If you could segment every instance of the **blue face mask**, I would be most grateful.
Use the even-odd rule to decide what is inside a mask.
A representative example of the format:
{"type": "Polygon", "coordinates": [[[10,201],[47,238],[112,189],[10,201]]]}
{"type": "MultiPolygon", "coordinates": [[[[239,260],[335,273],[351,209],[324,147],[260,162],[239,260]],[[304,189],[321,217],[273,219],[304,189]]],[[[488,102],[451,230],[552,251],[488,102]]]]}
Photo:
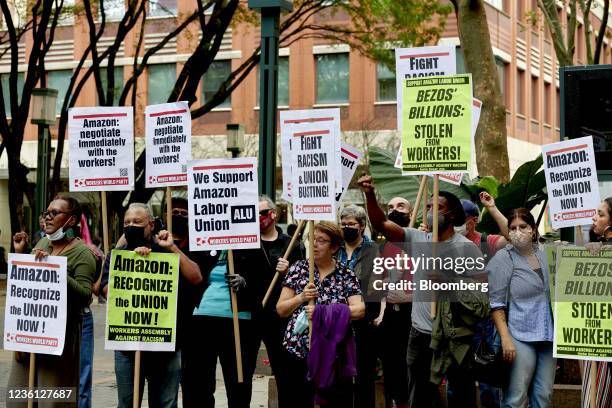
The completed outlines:
{"type": "Polygon", "coordinates": [[[305,308],[297,317],[295,325],[293,329],[293,334],[296,335],[302,334],[308,327],[309,325],[305,308]]]}
{"type": "MultiPolygon", "coordinates": [[[[51,241],[57,241],[62,239],[66,236],[68,231],[63,230],[70,221],[70,218],[64,225],[51,234],[46,234],[47,239],[51,241]]],[[[69,231],[71,230],[70,228],[69,231]]]]}

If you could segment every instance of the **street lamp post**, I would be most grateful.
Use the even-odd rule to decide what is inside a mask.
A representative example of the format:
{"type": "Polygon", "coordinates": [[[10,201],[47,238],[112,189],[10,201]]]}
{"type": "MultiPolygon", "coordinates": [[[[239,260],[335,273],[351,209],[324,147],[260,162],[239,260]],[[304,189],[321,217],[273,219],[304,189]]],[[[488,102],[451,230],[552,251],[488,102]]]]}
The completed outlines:
{"type": "Polygon", "coordinates": [[[292,2],[285,0],[249,0],[248,4],[251,9],[259,9],[261,14],[261,41],[260,64],[260,96],[259,153],[258,157],[259,165],[259,184],[260,192],[275,201],[276,140],[277,129],[276,114],[278,103],[278,74],[279,24],[281,10],[291,11],[293,7],[292,2]]]}
{"type": "Polygon", "coordinates": [[[37,165],[36,190],[35,215],[32,220],[33,224],[33,232],[37,230],[38,226],[38,217],[44,209],[47,199],[47,189],[49,174],[49,146],[50,142],[48,126],[56,123],[56,101],[58,93],[57,89],[45,88],[37,88],[32,90],[32,108],[31,123],[38,125],[38,150],[37,154],[38,158],[37,165]]]}
{"type": "Polygon", "coordinates": [[[232,158],[238,157],[240,153],[244,150],[244,135],[245,133],[243,124],[226,124],[227,136],[227,145],[226,150],[232,153],[232,158]]]}

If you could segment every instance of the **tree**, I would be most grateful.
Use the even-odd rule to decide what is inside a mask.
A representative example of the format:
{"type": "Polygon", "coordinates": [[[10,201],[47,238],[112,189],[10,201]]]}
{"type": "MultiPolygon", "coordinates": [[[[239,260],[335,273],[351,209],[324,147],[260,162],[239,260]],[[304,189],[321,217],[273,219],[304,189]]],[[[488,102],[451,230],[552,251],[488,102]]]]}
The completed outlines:
{"type": "Polygon", "coordinates": [[[493,176],[502,182],[509,182],[509,161],[507,147],[506,115],[494,58],[483,0],[452,0],[458,23],[459,35],[464,55],[467,71],[472,73],[474,96],[483,101],[483,106],[478,127],[475,138],[475,142],[478,171],[481,175],[493,176]]]}
{"type": "MultiPolygon", "coordinates": [[[[127,38],[134,39],[135,48],[131,75],[121,88],[118,105],[136,105],[138,79],[146,69],[150,58],[166,44],[185,30],[201,33],[201,37],[192,53],[182,67],[167,101],[187,100],[191,104],[197,100],[196,92],[198,85],[220,48],[223,35],[230,25],[242,22],[257,26],[259,14],[247,8],[246,0],[197,0],[195,9],[187,15],[179,15],[174,30],[152,47],[144,51],[144,37],[149,0],[128,0],[123,18],[116,25],[116,31],[110,30],[106,21],[103,1],[81,0],[79,7],[72,10],[79,21],[86,27],[89,43],[79,60],[65,95],[58,126],[57,149],[53,166],[51,194],[62,189],[60,174],[69,108],[74,106],[89,80],[94,82],[99,105],[113,105],[116,90],[113,67],[120,48],[127,38]],[[100,48],[98,40],[106,34],[116,38],[107,48],[100,48]]],[[[390,0],[361,0],[350,2],[339,0],[296,0],[293,11],[283,16],[280,28],[280,47],[286,47],[303,38],[321,38],[347,43],[369,56],[376,58],[387,41],[394,41],[400,46],[409,44],[419,45],[437,38],[443,28],[448,6],[433,0],[404,0],[397,2],[390,0]],[[322,22],[320,16],[344,13],[349,16],[349,21],[343,25],[322,22]]],[[[23,194],[32,196],[26,180],[27,169],[19,159],[32,88],[44,80],[44,54],[34,51],[30,57],[26,82],[29,92],[24,91],[19,109],[12,114],[13,122],[9,125],[4,114],[0,111],[0,131],[12,161],[9,167],[9,179],[15,181],[11,183],[11,229],[16,232],[23,227],[23,194]],[[21,127],[16,127],[15,118],[21,127]]],[[[32,21],[20,29],[7,24],[12,67],[10,96],[12,109],[16,110],[17,91],[16,86],[18,35],[27,32],[45,38],[45,52],[53,41],[49,15],[43,20],[38,9],[45,8],[47,15],[64,10],[63,1],[55,0],[53,9],[49,2],[40,0],[32,9],[32,21]]],[[[259,60],[258,48],[220,85],[214,96],[199,107],[192,109],[192,119],[203,116],[226,99],[257,65],[259,60]]],[[[108,200],[110,213],[121,214],[128,193],[128,201],[148,201],[154,190],[144,188],[144,151],[136,160],[136,189],[132,192],[111,192],[108,200]]],[[[10,10],[2,6],[3,15],[10,17],[10,10]]]]}
{"type": "Polygon", "coordinates": [[[593,0],[565,0],[561,2],[561,6],[568,9],[568,15],[565,34],[563,32],[563,25],[557,4],[558,2],[554,0],[538,0],[538,5],[542,13],[547,28],[550,32],[556,55],[560,66],[566,66],[573,65],[576,46],[576,34],[579,24],[577,11],[579,10],[583,17],[585,28],[585,36],[586,62],[590,65],[599,63],[603,46],[603,40],[609,32],[606,34],[610,8],[610,0],[604,0],[603,5],[603,19],[600,27],[596,35],[593,32],[593,28],[590,20],[590,16],[593,8],[598,6],[598,3],[593,4],[593,0]],[[595,49],[593,54],[593,40],[595,40],[595,49]]]}

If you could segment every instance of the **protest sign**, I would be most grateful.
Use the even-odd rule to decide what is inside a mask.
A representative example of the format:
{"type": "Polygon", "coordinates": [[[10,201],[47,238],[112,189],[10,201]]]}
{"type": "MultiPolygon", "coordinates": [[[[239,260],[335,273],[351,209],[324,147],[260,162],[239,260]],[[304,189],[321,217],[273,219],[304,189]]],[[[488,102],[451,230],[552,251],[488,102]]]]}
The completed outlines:
{"type": "Polygon", "coordinates": [[[606,361],[612,361],[612,303],[610,299],[612,292],[612,250],[602,250],[595,254],[584,248],[572,246],[564,246],[557,249],[555,320],[555,327],[553,351],[555,357],[575,359],[606,361]]]}
{"type": "MultiPolygon", "coordinates": [[[[400,48],[395,48],[396,76],[397,114],[397,128],[400,135],[402,134],[402,119],[403,105],[402,96],[406,78],[407,79],[431,76],[444,76],[456,74],[456,46],[432,46],[430,47],[400,48]]],[[[400,148],[397,155],[395,167],[401,169],[402,161],[402,148],[400,143],[400,148]]]]}
{"type": "Polygon", "coordinates": [[[4,349],[23,352],[58,355],[62,354],[64,348],[67,312],[67,264],[66,257],[54,256],[49,256],[40,261],[35,260],[34,255],[9,253],[8,260],[8,265],[4,331],[4,349]]]}
{"type": "Polygon", "coordinates": [[[191,117],[187,101],[154,105],[147,106],[145,110],[146,140],[146,188],[187,185],[187,177],[186,164],[191,158],[191,117]]]}
{"type": "MultiPolygon", "coordinates": [[[[283,189],[282,198],[289,202],[292,202],[292,168],[293,164],[291,151],[293,140],[293,134],[304,129],[308,130],[313,124],[318,123],[324,128],[329,129],[333,136],[337,151],[338,151],[336,164],[338,174],[342,173],[340,158],[340,108],[332,109],[294,110],[280,112],[281,157],[282,161],[282,169],[283,189]]],[[[337,194],[342,192],[342,186],[338,178],[336,189],[337,194]]]]}
{"type": "Polygon", "coordinates": [[[189,224],[190,250],[195,251],[230,249],[237,249],[260,248],[260,236],[258,210],[259,199],[258,194],[257,159],[251,157],[230,159],[213,159],[193,161],[188,162],[188,198],[190,211],[189,224]]]}
{"type": "Polygon", "coordinates": [[[110,350],[175,351],[177,302],[179,267],[179,255],[172,253],[159,253],[151,252],[146,258],[132,251],[122,250],[112,250],[111,255],[110,266],[105,349],[110,350]]]}
{"type": "Polygon", "coordinates": [[[303,124],[298,130],[293,132],[292,137],[293,143],[291,152],[293,193],[292,194],[294,218],[304,220],[324,220],[335,221],[337,186],[341,186],[341,179],[339,139],[333,121],[311,121],[303,124]]]}
{"type": "Polygon", "coordinates": [[[336,195],[336,201],[340,202],[344,193],[348,188],[359,163],[359,162],[363,156],[363,152],[346,143],[342,142],[341,145],[341,153],[342,175],[342,191],[336,195]]]}
{"type": "Polygon", "coordinates": [[[551,305],[554,301],[555,288],[556,274],[556,261],[557,251],[558,245],[545,245],[545,252],[547,257],[547,261],[549,274],[549,281],[550,297],[551,305]]]}
{"type": "Polygon", "coordinates": [[[69,191],[122,191],[134,189],[134,154],[133,107],[89,107],[87,108],[70,108],[68,116],[69,150],[69,191]]]}
{"type": "Polygon", "coordinates": [[[592,137],[589,136],[546,145],[542,146],[542,151],[549,202],[549,211],[552,227],[556,229],[566,227],[585,225],[592,223],[591,219],[595,213],[600,201],[599,189],[593,148],[592,137]]]}
{"type": "Polygon", "coordinates": [[[426,174],[434,172],[469,172],[471,165],[472,137],[471,127],[472,115],[472,90],[470,74],[407,80],[403,94],[404,100],[404,126],[402,132],[402,170],[414,174],[426,174]]]}

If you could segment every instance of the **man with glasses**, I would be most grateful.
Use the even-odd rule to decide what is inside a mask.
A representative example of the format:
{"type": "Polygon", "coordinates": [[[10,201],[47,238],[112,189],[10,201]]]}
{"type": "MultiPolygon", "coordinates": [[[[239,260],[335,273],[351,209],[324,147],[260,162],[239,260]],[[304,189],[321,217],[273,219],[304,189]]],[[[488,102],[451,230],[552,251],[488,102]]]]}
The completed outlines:
{"type": "MultiPolygon", "coordinates": [[[[261,238],[261,247],[257,249],[234,251],[237,264],[248,265],[255,269],[260,278],[258,301],[260,305],[270,284],[276,272],[281,274],[265,306],[252,315],[255,329],[255,342],[258,349],[262,340],[263,340],[277,385],[279,408],[292,407],[294,402],[294,396],[287,395],[285,383],[288,377],[285,372],[287,368],[285,351],[282,346],[282,341],[287,324],[287,319],[281,318],[276,312],[275,307],[281,292],[281,284],[290,264],[304,258],[304,248],[301,242],[297,243],[287,259],[282,258],[292,238],[283,233],[277,225],[279,214],[275,203],[267,196],[261,195],[259,201],[259,219],[261,238]]],[[[253,358],[257,357],[255,352],[253,358]]]]}

